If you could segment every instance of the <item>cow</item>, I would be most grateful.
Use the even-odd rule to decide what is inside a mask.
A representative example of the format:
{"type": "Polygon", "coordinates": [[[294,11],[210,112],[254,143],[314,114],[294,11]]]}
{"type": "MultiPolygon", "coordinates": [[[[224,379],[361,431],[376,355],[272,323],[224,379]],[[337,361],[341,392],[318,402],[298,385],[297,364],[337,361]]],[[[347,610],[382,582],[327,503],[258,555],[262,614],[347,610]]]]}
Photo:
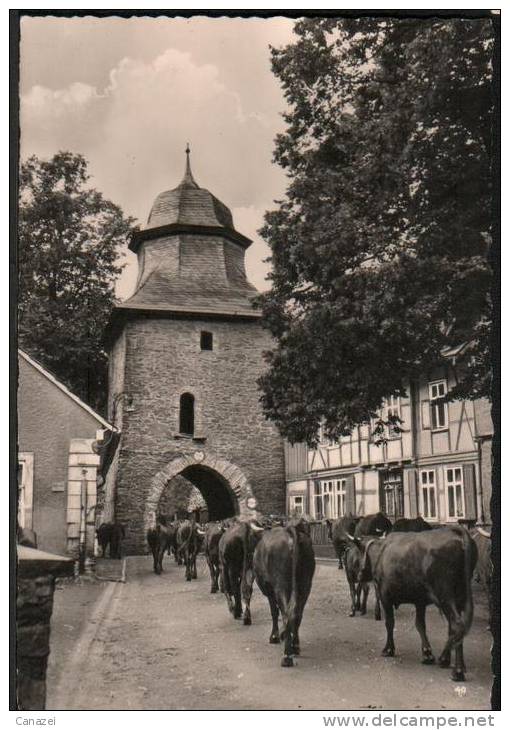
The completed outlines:
{"type": "Polygon", "coordinates": [[[28,528],[18,526],[17,531],[17,543],[22,546],[30,547],[36,549],[37,549],[37,537],[36,533],[32,530],[28,528]]]}
{"type": "Polygon", "coordinates": [[[416,533],[393,533],[383,539],[365,538],[353,538],[362,552],[362,562],[359,579],[363,581],[374,580],[384,611],[387,635],[387,640],[382,652],[383,656],[395,656],[394,633],[394,609],[403,604],[414,604],[416,611],[416,627],[421,639],[423,664],[433,664],[435,660],[426,632],[425,618],[426,606],[435,604],[448,621],[448,638],[439,659],[440,667],[449,667],[451,662],[451,650],[455,649],[455,664],[452,674],[453,681],[464,681],[466,672],[463,655],[463,640],[471,626],[473,611],[471,581],[477,558],[477,548],[469,533],[461,525],[416,533]]]}
{"type": "Polygon", "coordinates": [[[190,581],[197,578],[196,561],[197,555],[201,546],[203,537],[205,533],[197,525],[194,516],[189,520],[185,520],[180,523],[177,529],[176,539],[178,552],[182,558],[185,566],[185,580],[190,581]]]}
{"type": "Polygon", "coordinates": [[[492,616],[492,599],[491,590],[494,571],[491,555],[491,533],[478,525],[469,532],[477,547],[478,557],[474,573],[474,578],[476,582],[480,583],[487,597],[489,609],[489,615],[492,616]]]}
{"type": "Polygon", "coordinates": [[[121,559],[122,547],[122,541],[125,536],[125,527],[120,523],[115,522],[111,523],[103,523],[96,531],[98,542],[102,552],[102,557],[105,558],[107,546],[109,546],[109,552],[110,558],[117,559],[121,559]]]}
{"type": "Polygon", "coordinates": [[[357,522],[354,534],[355,538],[360,538],[364,536],[371,535],[381,536],[390,532],[391,532],[393,526],[390,520],[382,513],[378,512],[379,513],[367,515],[363,517],[357,522]]]}
{"type": "Polygon", "coordinates": [[[433,529],[431,525],[420,516],[416,518],[400,518],[395,521],[393,525],[393,532],[420,532],[433,529]]]}
{"type": "Polygon", "coordinates": [[[220,539],[218,548],[219,554],[220,576],[221,589],[226,598],[228,609],[235,619],[243,617],[243,625],[251,625],[250,603],[252,594],[254,576],[252,563],[254,550],[265,528],[256,521],[235,521],[227,528],[220,539]],[[244,600],[245,607],[243,613],[242,600],[244,600]]]}
{"type": "MultiPolygon", "coordinates": [[[[360,580],[359,577],[361,568],[362,556],[360,549],[356,543],[351,540],[344,551],[345,572],[350,591],[351,599],[351,609],[349,616],[353,618],[358,610],[361,615],[365,615],[367,610],[367,603],[370,586],[369,582],[360,580]]],[[[376,591],[375,615],[375,620],[381,621],[381,608],[379,599],[376,591]]]]}
{"type": "Polygon", "coordinates": [[[344,516],[335,521],[328,519],[326,521],[328,536],[332,542],[338,561],[338,568],[341,570],[343,566],[343,558],[345,550],[349,543],[347,534],[354,535],[354,531],[357,524],[361,518],[349,516],[344,516]]]}
{"type": "Polygon", "coordinates": [[[253,569],[258,586],[268,600],[272,618],[272,627],[269,643],[279,643],[282,638],[284,642],[284,653],[281,663],[282,668],[294,666],[293,656],[300,654],[299,630],[305,605],[310,592],[315,568],[315,557],[309,531],[309,525],[302,520],[293,521],[285,527],[275,527],[263,533],[255,550],[253,561],[253,569]],[[279,634],[278,619],[279,611],[282,618],[282,634],[279,634]]]}
{"type": "Polygon", "coordinates": [[[205,536],[205,556],[209,568],[211,579],[211,586],[210,593],[218,593],[218,582],[220,573],[219,550],[219,542],[228,525],[222,522],[213,522],[206,525],[205,536]]]}
{"type": "Polygon", "coordinates": [[[159,519],[155,526],[151,528],[147,531],[147,540],[153,556],[153,567],[154,571],[157,575],[161,574],[163,558],[166,550],[170,554],[171,549],[175,546],[176,530],[173,525],[164,525],[159,519]]]}

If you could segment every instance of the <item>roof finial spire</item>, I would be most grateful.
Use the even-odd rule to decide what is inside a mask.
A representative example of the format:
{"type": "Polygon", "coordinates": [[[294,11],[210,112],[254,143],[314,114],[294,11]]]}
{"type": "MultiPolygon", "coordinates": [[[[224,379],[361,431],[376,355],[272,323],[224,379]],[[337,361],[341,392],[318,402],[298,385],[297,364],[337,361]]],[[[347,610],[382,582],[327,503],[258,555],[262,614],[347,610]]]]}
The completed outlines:
{"type": "Polygon", "coordinates": [[[190,161],[190,147],[189,142],[187,142],[185,151],[186,155],[186,163],[185,174],[183,179],[181,185],[191,185],[197,188],[199,187],[193,177],[191,172],[190,161]]]}

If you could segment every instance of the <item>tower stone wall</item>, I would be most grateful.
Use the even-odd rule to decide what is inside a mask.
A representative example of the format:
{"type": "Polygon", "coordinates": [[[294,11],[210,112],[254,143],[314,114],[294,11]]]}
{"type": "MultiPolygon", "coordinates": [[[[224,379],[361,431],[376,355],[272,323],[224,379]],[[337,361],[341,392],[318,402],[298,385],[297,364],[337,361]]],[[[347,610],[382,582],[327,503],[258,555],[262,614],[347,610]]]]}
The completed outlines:
{"type": "Polygon", "coordinates": [[[126,327],[124,387],[130,398],[128,410],[124,405],[120,458],[116,479],[115,518],[128,526],[127,550],[138,551],[144,547],[144,510],[154,475],[176,456],[207,452],[237,465],[249,482],[256,501],[254,512],[283,513],[285,505],[285,487],[283,443],[275,427],[263,417],[256,380],[264,370],[262,353],[271,343],[258,320],[247,321],[239,320],[226,321],[191,318],[166,318],[143,317],[130,321],[126,327]],[[191,392],[195,398],[195,439],[179,435],[179,397],[184,392],[191,392]],[[213,351],[200,351],[200,334],[204,330],[213,333],[213,351]]]}

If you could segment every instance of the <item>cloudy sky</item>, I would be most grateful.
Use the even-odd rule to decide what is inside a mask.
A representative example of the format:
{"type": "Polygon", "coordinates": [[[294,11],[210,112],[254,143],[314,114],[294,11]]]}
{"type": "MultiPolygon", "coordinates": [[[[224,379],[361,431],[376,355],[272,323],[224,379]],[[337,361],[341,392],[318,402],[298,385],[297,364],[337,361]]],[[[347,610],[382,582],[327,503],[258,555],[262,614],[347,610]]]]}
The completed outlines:
{"type": "MultiPolygon", "coordinates": [[[[195,179],[232,209],[236,229],[255,240],[246,257],[248,278],[260,289],[267,288],[264,278],[268,265],[262,263],[269,250],[256,234],[266,210],[285,193],[286,177],[271,161],[274,136],[284,128],[281,114],[286,105],[278,82],[271,72],[269,45],[282,46],[293,40],[292,19],[253,19],[85,18],[47,18],[23,18],[21,25],[21,155],[51,156],[59,149],[82,153],[89,160],[92,184],[141,223],[145,223],[156,194],[176,186],[183,176],[186,142],[190,141],[192,169],[195,179]]],[[[122,299],[131,293],[136,275],[136,257],[128,252],[128,265],[116,291],[122,299]]]]}

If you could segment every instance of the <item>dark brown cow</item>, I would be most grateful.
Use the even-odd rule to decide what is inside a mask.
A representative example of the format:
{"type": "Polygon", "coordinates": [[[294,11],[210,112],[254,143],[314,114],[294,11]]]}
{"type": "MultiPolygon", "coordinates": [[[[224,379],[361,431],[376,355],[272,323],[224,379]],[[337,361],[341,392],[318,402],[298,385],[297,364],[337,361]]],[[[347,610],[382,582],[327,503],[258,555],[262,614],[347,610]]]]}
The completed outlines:
{"type": "Polygon", "coordinates": [[[338,568],[342,570],[343,564],[343,559],[344,553],[349,544],[349,540],[348,535],[353,535],[357,524],[361,518],[349,516],[344,516],[334,521],[329,519],[326,520],[328,535],[333,544],[338,561],[338,568]]]}
{"type": "Polygon", "coordinates": [[[315,558],[307,522],[294,520],[286,527],[276,527],[263,533],[254,553],[253,566],[257,583],[263,594],[267,597],[270,607],[272,619],[272,630],[269,639],[270,643],[280,643],[280,638],[284,640],[284,654],[280,666],[287,667],[293,666],[293,656],[300,654],[299,630],[305,605],[310,592],[315,568],[315,558]],[[280,637],[278,623],[279,611],[282,618],[282,632],[280,637]]]}
{"type": "Polygon", "coordinates": [[[256,522],[239,521],[231,524],[220,538],[219,545],[219,555],[221,590],[226,597],[228,608],[235,619],[243,617],[244,625],[251,625],[251,616],[250,607],[253,585],[253,554],[257,543],[265,529],[256,522]],[[243,615],[242,600],[244,600],[245,607],[243,615]]]}
{"type": "Polygon", "coordinates": [[[18,526],[17,531],[17,542],[19,545],[33,548],[37,549],[37,537],[36,533],[32,530],[28,528],[18,526]]]}
{"type": "Polygon", "coordinates": [[[197,525],[193,516],[192,519],[181,522],[178,527],[176,539],[177,543],[177,550],[184,562],[185,568],[185,580],[190,581],[197,578],[196,561],[197,555],[202,544],[202,540],[205,533],[197,525]]]}
{"type": "Polygon", "coordinates": [[[164,525],[159,521],[154,528],[149,528],[147,535],[147,540],[153,556],[153,568],[155,573],[159,575],[162,571],[163,558],[166,551],[170,551],[175,544],[176,534],[175,528],[171,525],[164,525]]]}
{"type": "Polygon", "coordinates": [[[474,578],[483,588],[488,601],[489,611],[489,615],[492,616],[492,600],[491,589],[494,570],[491,555],[491,533],[487,530],[481,527],[476,527],[469,531],[472,538],[477,546],[478,558],[474,573],[474,578]]]}
{"type": "Polygon", "coordinates": [[[401,518],[396,520],[393,525],[393,532],[420,532],[433,529],[431,525],[420,516],[416,518],[401,518]]]}
{"type": "MultiPolygon", "coordinates": [[[[360,549],[356,543],[351,540],[344,553],[345,570],[351,597],[351,609],[349,616],[354,617],[357,610],[361,615],[365,615],[367,611],[367,603],[370,586],[369,582],[359,580],[362,562],[362,554],[360,549]]],[[[381,621],[381,608],[379,599],[375,590],[376,595],[375,604],[375,620],[381,621]]]]}
{"type": "Polygon", "coordinates": [[[447,619],[449,629],[447,642],[439,658],[440,667],[449,667],[451,662],[451,650],[455,649],[455,666],[451,678],[456,681],[465,681],[465,667],[463,655],[463,640],[471,625],[473,613],[471,581],[477,558],[476,545],[466,530],[459,525],[445,528],[417,533],[394,533],[383,539],[365,539],[356,541],[362,552],[363,557],[360,580],[374,580],[385,614],[387,641],[382,652],[383,656],[395,656],[394,633],[394,609],[403,604],[414,604],[416,609],[416,626],[421,638],[423,664],[432,664],[435,660],[426,634],[425,615],[427,605],[435,604],[447,619]]]}
{"type": "Polygon", "coordinates": [[[220,573],[219,546],[220,539],[227,528],[226,524],[222,522],[214,522],[207,524],[205,532],[205,547],[204,552],[209,569],[211,578],[211,587],[210,592],[214,593],[218,592],[218,582],[220,573]]]}
{"type": "Polygon", "coordinates": [[[122,542],[125,535],[125,527],[120,523],[115,522],[111,523],[103,523],[96,531],[98,542],[102,552],[102,557],[105,558],[106,549],[109,545],[109,552],[110,558],[116,559],[120,559],[122,554],[122,542]]]}
{"type": "Polygon", "coordinates": [[[383,513],[379,512],[378,513],[365,516],[360,519],[355,528],[354,536],[358,538],[369,535],[381,536],[392,531],[393,524],[383,513]]]}

